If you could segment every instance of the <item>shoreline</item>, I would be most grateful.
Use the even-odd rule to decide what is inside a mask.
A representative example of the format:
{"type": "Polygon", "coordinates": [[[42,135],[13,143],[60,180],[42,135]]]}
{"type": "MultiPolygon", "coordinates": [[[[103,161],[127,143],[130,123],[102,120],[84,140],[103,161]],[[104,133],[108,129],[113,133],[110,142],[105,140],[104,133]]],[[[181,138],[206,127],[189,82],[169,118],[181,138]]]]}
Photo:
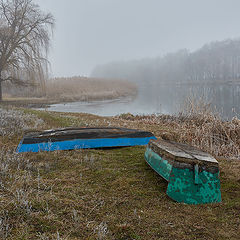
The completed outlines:
{"type": "Polygon", "coordinates": [[[54,104],[61,104],[79,102],[85,103],[110,101],[110,100],[114,101],[118,101],[118,100],[130,98],[133,99],[137,96],[137,91],[135,94],[129,95],[121,95],[117,97],[107,96],[96,97],[92,96],[88,96],[84,98],[67,99],[61,99],[55,100],[57,99],[43,98],[31,98],[13,97],[3,98],[3,101],[0,102],[0,106],[10,106],[28,108],[47,108],[54,104]]]}
{"type": "Polygon", "coordinates": [[[138,87],[133,83],[122,80],[100,79],[95,78],[75,77],[71,77],[69,78],[56,78],[51,81],[48,81],[46,86],[45,93],[41,93],[34,91],[30,89],[22,89],[25,91],[21,91],[21,89],[16,88],[15,91],[12,89],[13,94],[7,91],[8,90],[4,91],[3,100],[0,105],[12,105],[17,107],[36,108],[45,108],[52,104],[75,102],[87,102],[92,101],[113,100],[121,98],[130,97],[136,97],[138,93],[138,87]],[[18,97],[22,95],[25,97],[18,97]]]}

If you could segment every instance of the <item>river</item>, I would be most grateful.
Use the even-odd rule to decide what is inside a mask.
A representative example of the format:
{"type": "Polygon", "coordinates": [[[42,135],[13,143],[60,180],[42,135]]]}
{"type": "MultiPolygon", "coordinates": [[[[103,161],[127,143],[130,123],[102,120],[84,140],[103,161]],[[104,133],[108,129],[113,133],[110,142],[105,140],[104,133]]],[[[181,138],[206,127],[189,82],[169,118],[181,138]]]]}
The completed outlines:
{"type": "Polygon", "coordinates": [[[185,103],[188,98],[203,99],[207,103],[211,103],[211,106],[219,112],[223,118],[228,119],[232,118],[240,113],[240,85],[220,84],[185,84],[179,85],[161,84],[147,84],[139,86],[138,95],[134,98],[129,97],[120,99],[88,102],[74,102],[55,104],[48,107],[47,110],[61,112],[82,112],[104,116],[112,116],[124,113],[141,114],[151,114],[155,113],[164,114],[176,114],[183,108],[185,103]]]}

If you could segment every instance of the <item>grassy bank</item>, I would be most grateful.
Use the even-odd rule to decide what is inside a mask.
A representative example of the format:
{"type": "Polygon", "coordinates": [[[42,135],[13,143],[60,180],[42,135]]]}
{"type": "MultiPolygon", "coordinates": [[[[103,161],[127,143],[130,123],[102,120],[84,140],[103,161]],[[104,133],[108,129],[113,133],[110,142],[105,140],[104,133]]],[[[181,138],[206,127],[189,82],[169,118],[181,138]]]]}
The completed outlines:
{"type": "Polygon", "coordinates": [[[120,80],[101,79],[78,77],[74,77],[70,78],[56,78],[51,81],[47,83],[47,95],[48,99],[64,101],[88,101],[97,100],[114,99],[122,97],[131,96],[135,96],[137,92],[137,87],[132,83],[126,81],[120,80]]]}
{"type": "Polygon", "coordinates": [[[46,84],[46,93],[44,97],[42,96],[42,92],[37,89],[31,88],[31,86],[27,87],[26,86],[17,88],[16,86],[10,86],[11,94],[7,92],[9,88],[5,87],[4,101],[6,105],[11,104],[20,107],[44,107],[50,104],[65,102],[82,101],[91,101],[112,99],[116,99],[129,96],[134,97],[137,93],[137,86],[132,83],[125,81],[121,80],[101,79],[81,77],[73,77],[71,78],[57,78],[49,80],[46,84]]]}
{"type": "Polygon", "coordinates": [[[210,113],[202,112],[185,114],[177,117],[165,116],[134,116],[127,114],[112,118],[83,114],[41,112],[27,109],[18,110],[10,108],[0,110],[0,174],[1,178],[0,187],[0,239],[116,239],[120,240],[137,239],[239,239],[240,225],[239,213],[240,209],[240,170],[238,133],[240,134],[240,120],[234,119],[230,122],[223,122],[210,113]],[[42,129],[62,127],[69,126],[118,126],[150,130],[158,137],[184,142],[197,146],[214,154],[219,161],[221,170],[221,183],[223,202],[219,204],[193,206],[176,203],[167,197],[166,192],[167,183],[146,164],[143,157],[145,147],[131,147],[118,149],[62,151],[48,153],[26,154],[16,155],[14,152],[18,143],[22,137],[24,131],[31,129],[42,129]]]}

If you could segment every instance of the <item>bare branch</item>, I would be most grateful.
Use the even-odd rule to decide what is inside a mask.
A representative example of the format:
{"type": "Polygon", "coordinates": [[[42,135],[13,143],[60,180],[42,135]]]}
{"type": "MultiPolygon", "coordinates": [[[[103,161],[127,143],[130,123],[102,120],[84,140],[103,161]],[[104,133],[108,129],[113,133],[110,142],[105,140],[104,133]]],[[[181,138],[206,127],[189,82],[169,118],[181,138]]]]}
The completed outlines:
{"type": "MultiPolygon", "coordinates": [[[[40,10],[39,6],[33,3],[33,0],[0,0],[0,82],[4,81],[21,82],[17,76],[24,72],[29,73],[32,78],[32,73],[41,74],[45,71],[47,62],[45,54],[48,52],[50,42],[51,32],[50,30],[54,27],[54,17],[49,13],[45,14],[40,10]]],[[[41,76],[39,79],[44,80],[41,76]]],[[[0,101],[1,99],[1,93],[0,95],[0,101]]]]}

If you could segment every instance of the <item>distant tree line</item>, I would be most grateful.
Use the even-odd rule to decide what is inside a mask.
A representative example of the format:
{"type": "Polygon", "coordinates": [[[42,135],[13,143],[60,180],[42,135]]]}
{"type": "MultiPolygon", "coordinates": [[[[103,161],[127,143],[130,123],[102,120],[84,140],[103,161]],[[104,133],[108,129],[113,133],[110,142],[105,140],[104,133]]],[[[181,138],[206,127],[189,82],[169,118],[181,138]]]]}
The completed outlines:
{"type": "Polygon", "coordinates": [[[104,65],[97,66],[93,71],[92,76],[97,77],[103,77],[125,79],[136,82],[144,82],[173,83],[216,83],[214,82],[222,83],[236,81],[240,79],[240,39],[229,40],[213,42],[205,45],[197,51],[191,52],[185,49],[179,51],[175,53],[170,53],[163,57],[156,58],[122,62],[115,62],[104,65]]]}

